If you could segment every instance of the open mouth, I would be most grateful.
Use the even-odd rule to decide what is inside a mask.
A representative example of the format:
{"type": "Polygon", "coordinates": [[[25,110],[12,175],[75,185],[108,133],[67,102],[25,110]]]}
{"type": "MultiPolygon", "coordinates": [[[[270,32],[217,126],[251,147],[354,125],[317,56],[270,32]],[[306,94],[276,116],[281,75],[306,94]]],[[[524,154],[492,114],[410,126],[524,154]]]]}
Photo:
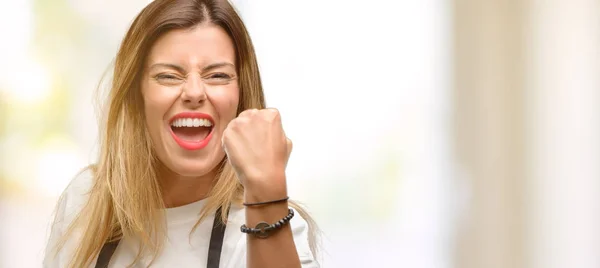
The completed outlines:
{"type": "Polygon", "coordinates": [[[177,144],[183,148],[189,150],[196,150],[204,148],[210,140],[214,124],[210,116],[203,114],[181,114],[171,121],[170,126],[172,135],[177,144]]]}
{"type": "Polygon", "coordinates": [[[181,118],[174,120],[171,124],[171,129],[175,135],[179,138],[184,141],[193,142],[200,142],[206,138],[212,130],[213,126],[212,122],[207,119],[191,118],[181,118]]]}

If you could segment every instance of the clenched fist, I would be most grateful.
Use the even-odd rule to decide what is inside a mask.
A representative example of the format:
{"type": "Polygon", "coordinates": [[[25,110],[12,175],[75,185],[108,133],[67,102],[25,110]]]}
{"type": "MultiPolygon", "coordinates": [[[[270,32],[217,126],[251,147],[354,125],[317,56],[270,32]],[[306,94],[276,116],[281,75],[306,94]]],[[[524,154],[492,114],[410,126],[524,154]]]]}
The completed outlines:
{"type": "Polygon", "coordinates": [[[275,109],[251,109],[242,112],[239,116],[231,121],[224,132],[222,140],[223,147],[230,162],[246,190],[253,189],[257,191],[276,191],[284,195],[286,191],[285,170],[292,148],[292,143],[286,136],[283,129],[279,112],[275,109]]]}

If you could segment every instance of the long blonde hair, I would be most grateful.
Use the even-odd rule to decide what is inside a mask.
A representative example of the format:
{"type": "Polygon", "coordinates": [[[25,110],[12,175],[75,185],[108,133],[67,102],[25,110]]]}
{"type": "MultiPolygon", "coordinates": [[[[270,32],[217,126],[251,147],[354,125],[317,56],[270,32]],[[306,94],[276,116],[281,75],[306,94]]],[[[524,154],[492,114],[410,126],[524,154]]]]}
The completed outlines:
{"type": "MultiPolygon", "coordinates": [[[[265,108],[265,101],[259,71],[252,42],[242,21],[230,3],[224,0],[156,0],[143,9],[133,22],[122,42],[115,60],[113,78],[108,97],[107,110],[101,126],[100,153],[97,164],[90,167],[94,178],[88,201],[73,221],[57,246],[57,254],[75,231],[81,231],[82,235],[69,264],[72,268],[86,267],[91,264],[105,243],[127,237],[135,238],[141,247],[132,265],[141,259],[143,252],[150,253],[155,258],[162,249],[165,233],[164,210],[160,209],[165,207],[157,174],[158,163],[145,122],[144,107],[139,84],[147,54],[154,42],[162,35],[170,30],[190,28],[201,23],[208,22],[223,28],[234,42],[240,94],[238,112],[251,108],[265,108]]],[[[224,159],[218,166],[219,170],[206,205],[200,213],[199,223],[221,206],[226,212],[232,204],[240,204],[244,190],[230,164],[224,159]]],[[[305,210],[294,201],[289,204],[309,223],[309,243],[315,257],[317,245],[317,227],[305,210]]],[[[226,222],[227,213],[223,213],[222,221],[226,222]]]]}

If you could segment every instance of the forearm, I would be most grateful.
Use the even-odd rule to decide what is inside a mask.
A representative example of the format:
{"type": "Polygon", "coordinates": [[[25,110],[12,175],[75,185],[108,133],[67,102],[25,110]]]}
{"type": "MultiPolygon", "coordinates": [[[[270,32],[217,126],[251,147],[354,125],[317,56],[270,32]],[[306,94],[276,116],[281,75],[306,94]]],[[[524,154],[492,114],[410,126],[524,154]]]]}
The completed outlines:
{"type": "MultiPolygon", "coordinates": [[[[254,235],[247,235],[247,268],[300,268],[301,266],[299,258],[293,237],[292,229],[289,223],[271,233],[268,237],[263,239],[255,237],[254,235]]],[[[288,201],[279,203],[246,208],[246,225],[249,227],[254,227],[260,222],[266,222],[270,224],[277,222],[288,214],[288,201]]],[[[258,202],[268,200],[275,200],[287,196],[287,191],[284,189],[268,193],[264,191],[249,192],[246,188],[245,202],[258,202]]]]}

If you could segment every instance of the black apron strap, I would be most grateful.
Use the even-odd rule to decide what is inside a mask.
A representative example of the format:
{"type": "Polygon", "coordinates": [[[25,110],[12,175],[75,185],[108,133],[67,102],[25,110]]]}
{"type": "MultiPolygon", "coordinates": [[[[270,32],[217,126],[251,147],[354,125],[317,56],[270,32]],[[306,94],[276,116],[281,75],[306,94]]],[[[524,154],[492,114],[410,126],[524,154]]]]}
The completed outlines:
{"type": "Polygon", "coordinates": [[[117,240],[104,244],[99,254],[97,262],[95,268],[107,268],[111,258],[115,251],[120,241],[121,240],[117,240]]]}
{"type": "MultiPolygon", "coordinates": [[[[213,227],[210,239],[209,247],[207,264],[207,268],[219,268],[219,266],[226,225],[219,221],[222,214],[222,209],[219,207],[216,212],[213,224],[213,227]]],[[[105,243],[102,248],[99,254],[95,268],[108,268],[109,263],[120,241],[121,240],[116,240],[116,241],[105,243]]]]}
{"type": "Polygon", "coordinates": [[[223,245],[226,226],[223,222],[220,221],[221,215],[223,210],[219,207],[216,212],[211,235],[208,254],[207,264],[207,268],[219,268],[220,259],[222,250],[222,245],[223,245]]]}

